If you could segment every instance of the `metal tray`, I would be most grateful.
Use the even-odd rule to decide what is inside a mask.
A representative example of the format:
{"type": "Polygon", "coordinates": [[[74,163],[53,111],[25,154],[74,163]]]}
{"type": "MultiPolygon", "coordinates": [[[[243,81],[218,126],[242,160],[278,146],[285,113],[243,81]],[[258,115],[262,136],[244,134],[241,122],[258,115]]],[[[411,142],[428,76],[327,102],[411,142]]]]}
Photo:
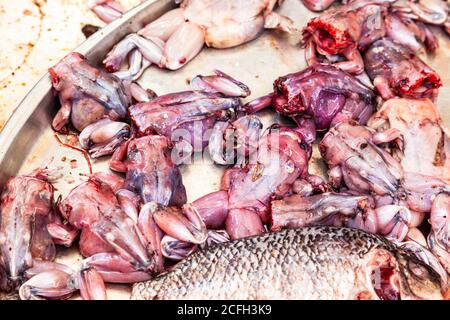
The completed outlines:
{"type": "MultiPolygon", "coordinates": [[[[64,196],[88,174],[88,165],[81,153],[63,146],[56,140],[55,135],[50,126],[51,121],[59,106],[52,92],[49,75],[45,74],[21,103],[0,134],[0,183],[2,187],[8,178],[15,175],[28,172],[51,161],[51,167],[61,167],[64,175],[55,185],[57,190],[56,195],[64,196]]],[[[232,49],[220,50],[205,48],[196,58],[181,69],[174,72],[151,67],[139,79],[140,84],[160,94],[185,90],[188,86],[188,81],[198,74],[209,74],[215,69],[219,69],[235,77],[249,86],[252,92],[248,101],[271,91],[274,79],[285,74],[298,71],[306,67],[303,50],[299,46],[300,33],[288,35],[266,30],[259,38],[251,42],[232,49]]],[[[85,55],[92,64],[98,66],[109,49],[126,34],[137,31],[148,23],[174,7],[173,0],[161,0],[144,2],[98,32],[74,50],[85,55]]],[[[183,166],[181,170],[189,202],[207,193],[217,190],[224,167],[213,165],[209,159],[197,159],[192,164],[183,166]]],[[[438,107],[446,123],[450,126],[450,113],[446,107],[450,101],[450,75],[447,64],[450,57],[450,41],[440,30],[436,29],[441,42],[441,47],[435,56],[421,56],[443,76],[444,86],[440,92],[438,107]]],[[[302,6],[300,0],[286,0],[277,11],[293,19],[297,27],[301,28],[315,15],[302,6]]],[[[68,249],[59,249],[56,261],[76,266],[82,258],[75,247],[68,249]]],[[[130,285],[108,285],[108,299],[128,299],[130,292],[130,285]]],[[[323,165],[316,148],[309,169],[314,173],[319,174],[323,172],[323,165]]],[[[285,120],[270,111],[262,111],[260,115],[265,125],[285,120]]],[[[108,171],[108,159],[92,161],[94,171],[108,171]]]]}

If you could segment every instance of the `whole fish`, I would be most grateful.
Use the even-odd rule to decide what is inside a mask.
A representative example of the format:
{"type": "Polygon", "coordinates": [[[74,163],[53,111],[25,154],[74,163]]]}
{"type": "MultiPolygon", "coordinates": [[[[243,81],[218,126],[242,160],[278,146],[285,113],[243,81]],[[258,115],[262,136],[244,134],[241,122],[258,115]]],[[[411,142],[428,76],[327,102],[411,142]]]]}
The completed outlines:
{"type": "Polygon", "coordinates": [[[442,299],[439,275],[432,269],[384,238],[354,229],[330,227],[310,227],[298,229],[289,229],[254,237],[250,237],[216,245],[205,251],[199,251],[178,264],[170,271],[160,275],[149,281],[135,284],[132,291],[132,299],[442,299]]]}

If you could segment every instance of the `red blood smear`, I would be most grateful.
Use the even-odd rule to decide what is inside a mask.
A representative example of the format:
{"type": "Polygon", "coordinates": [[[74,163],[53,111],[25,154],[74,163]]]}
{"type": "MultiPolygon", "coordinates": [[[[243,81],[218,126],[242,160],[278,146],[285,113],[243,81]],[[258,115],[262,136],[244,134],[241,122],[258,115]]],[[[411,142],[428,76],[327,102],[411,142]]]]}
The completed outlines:
{"type": "Polygon", "coordinates": [[[114,66],[109,64],[106,64],[105,66],[105,70],[110,73],[112,73],[116,71],[114,66]]]}
{"type": "Polygon", "coordinates": [[[93,172],[92,167],[88,153],[84,150],[70,145],[61,141],[60,137],[55,133],[54,135],[59,144],[63,145],[64,146],[78,151],[82,153],[87,162],[89,170],[89,174],[90,176],[93,172]]]}
{"type": "Polygon", "coordinates": [[[58,84],[59,80],[59,78],[57,73],[53,68],[49,68],[51,69],[48,69],[49,74],[50,74],[52,85],[55,86],[58,84]]]}
{"type": "Polygon", "coordinates": [[[389,267],[382,267],[375,270],[372,276],[372,280],[376,283],[373,275],[379,274],[379,284],[374,286],[374,289],[376,293],[381,300],[401,300],[400,293],[394,288],[393,288],[390,280],[394,273],[393,269],[389,267]]]}

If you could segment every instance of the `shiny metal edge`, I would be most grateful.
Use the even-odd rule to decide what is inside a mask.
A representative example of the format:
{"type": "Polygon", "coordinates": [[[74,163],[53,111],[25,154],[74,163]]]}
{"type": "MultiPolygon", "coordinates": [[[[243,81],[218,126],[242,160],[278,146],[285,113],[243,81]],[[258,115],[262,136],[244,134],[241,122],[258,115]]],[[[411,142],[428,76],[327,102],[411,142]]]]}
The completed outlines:
{"type": "MultiPolygon", "coordinates": [[[[0,186],[3,186],[7,179],[17,173],[33,147],[34,143],[44,128],[48,128],[54,115],[57,111],[56,100],[53,93],[49,75],[47,72],[23,99],[7,122],[0,135],[0,186]]],[[[126,35],[137,31],[169,10],[175,7],[174,0],[148,0],[135,7],[116,20],[101,29],[90,37],[73,51],[83,54],[91,64],[99,66],[106,52],[113,47],[115,43],[126,35]]]]}

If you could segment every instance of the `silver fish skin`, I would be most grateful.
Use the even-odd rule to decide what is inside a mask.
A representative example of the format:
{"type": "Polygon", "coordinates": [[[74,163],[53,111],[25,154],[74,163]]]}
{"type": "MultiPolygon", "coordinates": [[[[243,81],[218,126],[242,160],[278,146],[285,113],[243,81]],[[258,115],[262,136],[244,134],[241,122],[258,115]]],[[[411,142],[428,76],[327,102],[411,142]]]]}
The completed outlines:
{"type": "Polygon", "coordinates": [[[250,237],[216,245],[204,251],[199,251],[179,263],[171,271],[159,275],[150,281],[134,284],[131,299],[133,299],[294,299],[442,299],[439,275],[417,259],[384,238],[355,229],[330,227],[307,227],[309,228],[291,229],[250,237]]]}

